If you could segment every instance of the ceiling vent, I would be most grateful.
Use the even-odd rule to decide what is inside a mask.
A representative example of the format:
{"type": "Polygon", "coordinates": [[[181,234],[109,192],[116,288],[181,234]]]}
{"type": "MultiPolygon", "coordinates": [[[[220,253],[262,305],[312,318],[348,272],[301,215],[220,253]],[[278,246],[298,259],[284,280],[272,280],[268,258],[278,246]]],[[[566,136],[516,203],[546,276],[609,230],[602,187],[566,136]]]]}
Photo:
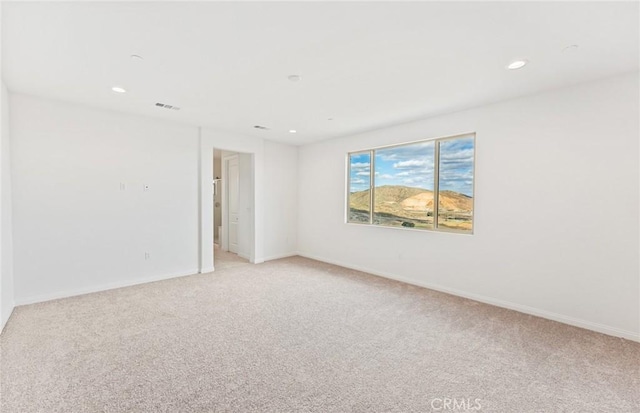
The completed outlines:
{"type": "Polygon", "coordinates": [[[155,106],[167,109],[178,110],[180,110],[180,108],[176,106],[160,103],[156,103],[155,106]]]}
{"type": "Polygon", "coordinates": [[[269,128],[264,126],[258,125],[254,125],[254,128],[262,130],[269,130],[269,128]]]}

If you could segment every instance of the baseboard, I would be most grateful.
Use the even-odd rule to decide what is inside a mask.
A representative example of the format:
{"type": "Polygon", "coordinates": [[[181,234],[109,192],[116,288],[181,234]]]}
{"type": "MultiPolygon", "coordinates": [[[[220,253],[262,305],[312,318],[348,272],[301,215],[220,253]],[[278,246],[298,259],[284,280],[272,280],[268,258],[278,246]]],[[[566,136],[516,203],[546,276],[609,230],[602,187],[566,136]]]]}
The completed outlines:
{"type": "Polygon", "coordinates": [[[278,254],[266,257],[265,257],[263,261],[270,261],[285,258],[291,257],[299,255],[298,252],[290,252],[288,253],[278,254]]]}
{"type": "Polygon", "coordinates": [[[382,272],[359,266],[355,266],[349,264],[302,252],[298,252],[297,255],[304,257],[355,270],[421,287],[430,289],[496,306],[547,319],[601,333],[612,336],[619,337],[638,342],[640,342],[640,334],[630,331],[571,317],[556,313],[489,297],[438,285],[413,280],[385,272],[382,272]]]}
{"type": "Polygon", "coordinates": [[[10,308],[10,310],[6,316],[3,315],[2,319],[0,321],[0,334],[2,334],[7,323],[13,313],[15,306],[15,302],[10,308]]]}
{"type": "Polygon", "coordinates": [[[120,288],[175,278],[197,274],[199,269],[193,269],[188,271],[160,275],[133,280],[118,282],[83,288],[72,290],[39,295],[16,299],[15,304],[16,306],[25,305],[65,298],[92,293],[110,290],[120,288]]]}
{"type": "Polygon", "coordinates": [[[208,267],[201,270],[200,273],[204,274],[214,272],[215,270],[214,266],[210,266],[212,267],[208,267]]]}

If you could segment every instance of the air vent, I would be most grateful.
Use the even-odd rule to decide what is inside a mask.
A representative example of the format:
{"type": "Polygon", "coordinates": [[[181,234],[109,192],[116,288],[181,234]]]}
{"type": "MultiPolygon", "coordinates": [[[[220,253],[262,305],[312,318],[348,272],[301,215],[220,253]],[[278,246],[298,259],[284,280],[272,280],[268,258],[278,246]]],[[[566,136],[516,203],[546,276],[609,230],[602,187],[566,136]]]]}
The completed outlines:
{"type": "Polygon", "coordinates": [[[180,108],[176,106],[160,103],[156,103],[155,106],[167,109],[178,110],[180,110],[180,108]]]}
{"type": "Polygon", "coordinates": [[[262,130],[269,130],[269,128],[264,126],[258,125],[254,125],[254,128],[262,130]]]}

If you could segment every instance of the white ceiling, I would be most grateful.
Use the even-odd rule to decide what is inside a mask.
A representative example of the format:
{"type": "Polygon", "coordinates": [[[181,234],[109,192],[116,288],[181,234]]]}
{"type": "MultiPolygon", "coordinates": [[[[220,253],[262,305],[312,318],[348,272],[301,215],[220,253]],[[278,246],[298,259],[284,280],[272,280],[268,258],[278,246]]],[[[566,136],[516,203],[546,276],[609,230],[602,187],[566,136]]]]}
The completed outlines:
{"type": "Polygon", "coordinates": [[[385,2],[265,3],[143,2],[3,3],[3,75],[10,90],[137,114],[147,115],[295,144],[302,144],[351,134],[639,69],[639,3],[579,2],[513,3],[498,2],[402,3],[385,2]],[[527,58],[531,63],[521,70],[507,71],[504,66],[515,58],[527,58]],[[179,106],[181,111],[156,108],[156,101],[179,106]],[[119,95],[110,90],[115,84],[125,87],[129,93],[119,95]],[[576,43],[580,47],[573,53],[562,53],[563,48],[576,43]],[[300,74],[304,80],[295,83],[287,80],[289,74],[300,74]],[[132,61],[130,54],[143,55],[144,61],[132,61]],[[266,125],[270,131],[254,130],[253,125],[266,125]]]}

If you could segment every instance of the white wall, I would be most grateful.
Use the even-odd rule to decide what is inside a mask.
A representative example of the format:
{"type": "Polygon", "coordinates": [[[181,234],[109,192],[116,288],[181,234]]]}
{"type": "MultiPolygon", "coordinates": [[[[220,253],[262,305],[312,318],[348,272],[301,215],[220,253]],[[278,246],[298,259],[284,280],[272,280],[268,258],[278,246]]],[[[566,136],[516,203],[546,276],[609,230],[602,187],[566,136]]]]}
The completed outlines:
{"type": "MultiPolygon", "coordinates": [[[[292,254],[291,233],[297,233],[297,221],[292,227],[288,210],[271,203],[268,212],[265,206],[265,182],[273,171],[295,177],[297,148],[286,145],[276,145],[284,155],[272,153],[267,163],[264,154],[265,141],[204,128],[191,127],[152,119],[105,111],[13,93],[11,99],[15,291],[16,303],[22,304],[198,272],[213,268],[213,205],[212,188],[214,147],[247,153],[244,164],[245,175],[255,190],[249,194],[247,220],[255,235],[246,237],[252,260],[257,263],[264,261],[266,240],[271,257],[292,254]],[[265,214],[269,214],[271,222],[285,223],[264,236],[265,214]],[[149,184],[149,191],[143,191],[143,184],[149,184]],[[145,252],[150,252],[150,258],[145,260],[145,252]]],[[[283,190],[286,199],[297,199],[295,185],[283,190]]]]}
{"type": "Polygon", "coordinates": [[[631,339],[640,339],[639,254],[639,80],[638,72],[631,74],[354,136],[301,147],[299,154],[299,252],[304,255],[472,298],[631,339]],[[345,155],[349,151],[452,134],[476,131],[476,187],[474,236],[345,224],[345,155]]]}
{"type": "Polygon", "coordinates": [[[269,141],[265,141],[264,147],[265,151],[265,209],[265,260],[275,259],[287,256],[296,255],[297,247],[298,212],[298,179],[297,175],[298,161],[298,148],[293,146],[269,141]]]}
{"type": "MultiPolygon", "coordinates": [[[[9,104],[9,93],[4,83],[2,73],[2,47],[0,46],[0,334],[4,328],[14,308],[14,295],[12,231],[11,166],[9,104]]],[[[0,3],[0,45],[2,44],[2,7],[0,3]]]]}
{"type": "Polygon", "coordinates": [[[238,255],[246,259],[250,259],[251,253],[251,245],[253,226],[254,222],[252,218],[252,213],[254,200],[253,197],[254,192],[253,183],[253,155],[241,153],[238,156],[238,168],[239,174],[238,187],[238,229],[238,255]]]}
{"type": "Polygon", "coordinates": [[[12,231],[12,219],[11,158],[9,104],[9,94],[5,84],[1,81],[0,113],[1,111],[0,138],[0,247],[1,251],[0,258],[0,330],[1,332],[12,313],[14,306],[13,248],[12,231]]]}
{"type": "Polygon", "coordinates": [[[11,100],[15,291],[17,303],[25,303],[196,272],[198,267],[198,128],[112,112],[103,111],[12,93],[11,100]],[[149,184],[150,190],[143,192],[143,184],[149,184]],[[150,258],[145,261],[145,252],[150,252],[150,258]]]}

